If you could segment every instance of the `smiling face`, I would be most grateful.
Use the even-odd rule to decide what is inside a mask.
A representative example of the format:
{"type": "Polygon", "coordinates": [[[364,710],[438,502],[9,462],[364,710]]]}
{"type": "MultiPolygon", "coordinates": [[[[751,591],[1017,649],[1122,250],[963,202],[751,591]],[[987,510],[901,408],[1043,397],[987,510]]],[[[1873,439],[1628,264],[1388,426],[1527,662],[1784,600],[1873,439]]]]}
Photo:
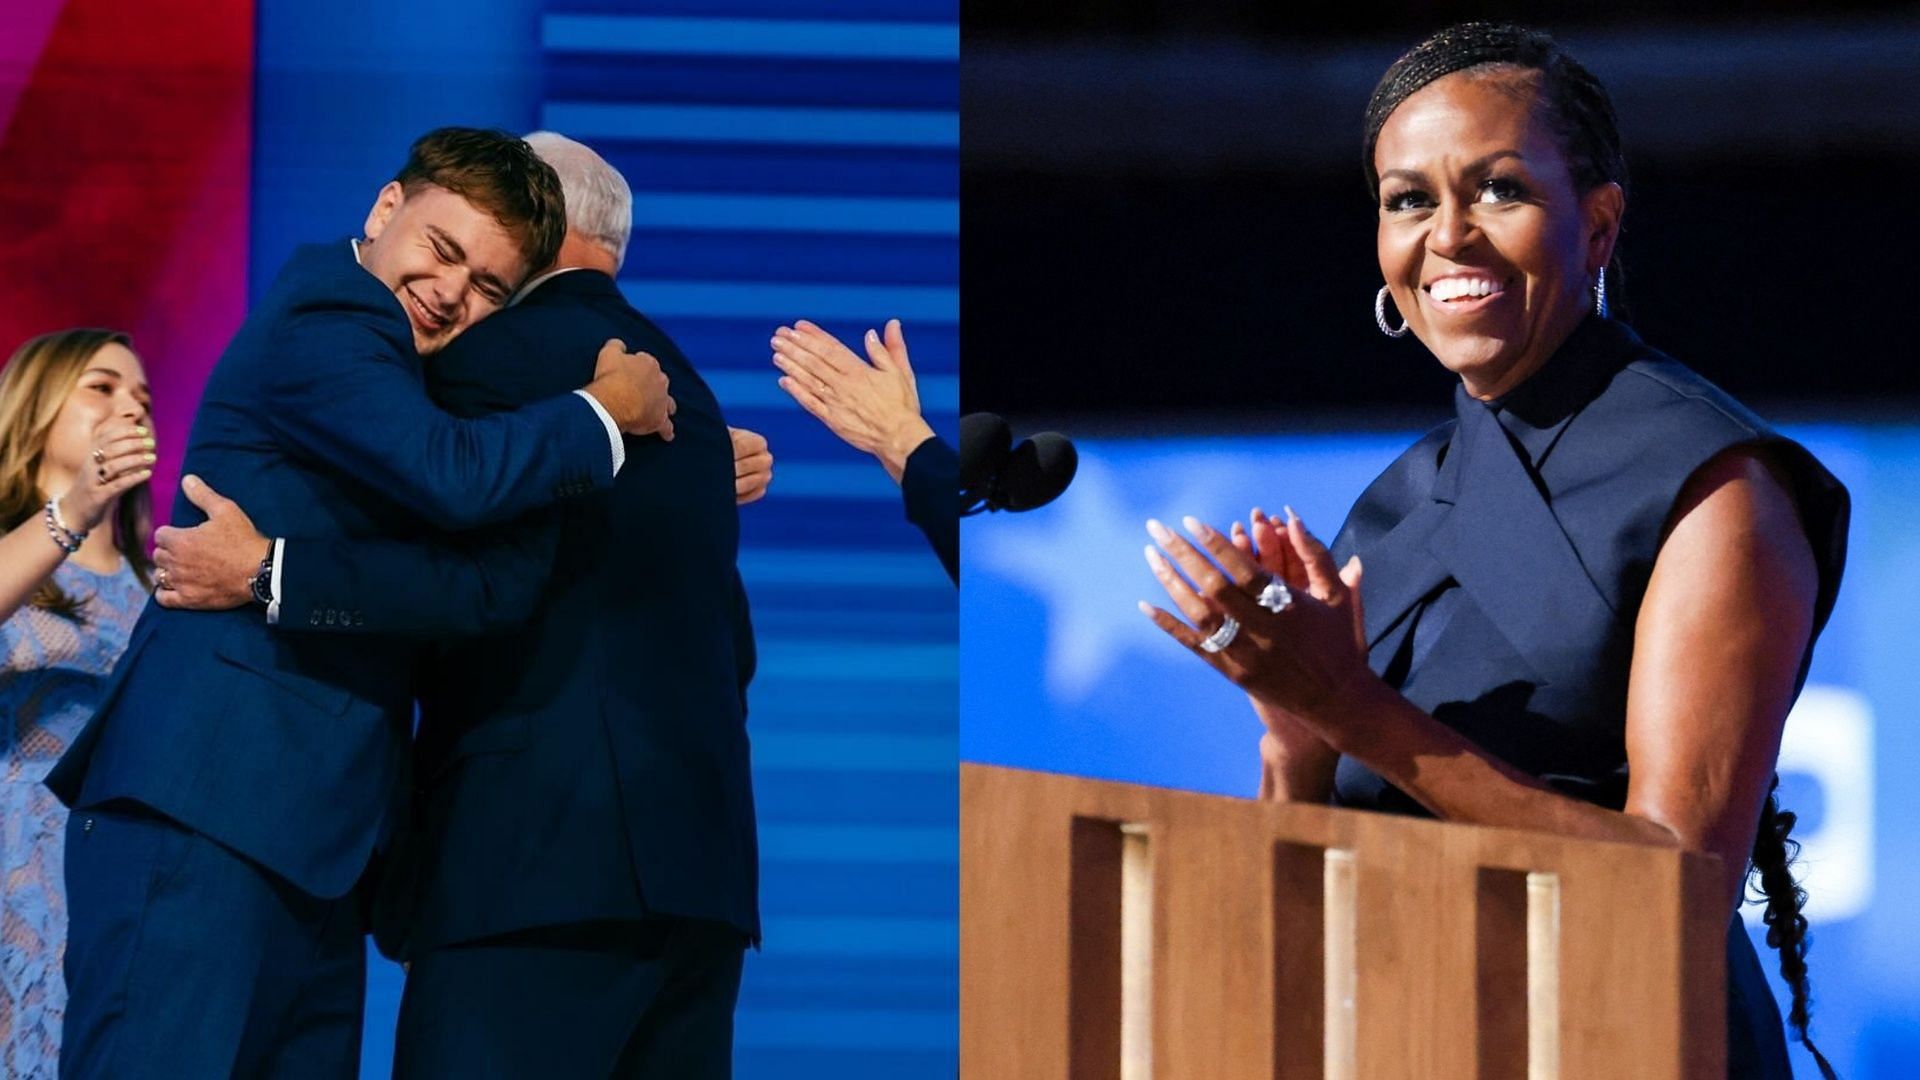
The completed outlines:
{"type": "Polygon", "coordinates": [[[151,425],[149,389],[143,367],[137,355],[125,345],[109,341],[85,361],[78,380],[61,407],[47,435],[47,444],[41,467],[43,488],[57,492],[87,466],[99,426],[116,417],[151,425]]]}
{"type": "Polygon", "coordinates": [[[361,264],[392,291],[409,318],[417,351],[425,356],[443,348],[469,326],[502,307],[528,269],[520,247],[503,225],[462,197],[433,184],[419,184],[409,193],[396,181],[383,188],[365,224],[366,239],[360,246],[361,264]]]}
{"type": "Polygon", "coordinates": [[[1374,152],[1379,185],[1378,259],[1391,295],[1411,330],[1477,398],[1503,395],[1544,364],[1590,307],[1590,285],[1611,256],[1623,202],[1619,186],[1605,183],[1584,194],[1576,192],[1561,142],[1535,106],[1533,74],[1459,72],[1439,79],[1408,97],[1385,121],[1374,152]]]}

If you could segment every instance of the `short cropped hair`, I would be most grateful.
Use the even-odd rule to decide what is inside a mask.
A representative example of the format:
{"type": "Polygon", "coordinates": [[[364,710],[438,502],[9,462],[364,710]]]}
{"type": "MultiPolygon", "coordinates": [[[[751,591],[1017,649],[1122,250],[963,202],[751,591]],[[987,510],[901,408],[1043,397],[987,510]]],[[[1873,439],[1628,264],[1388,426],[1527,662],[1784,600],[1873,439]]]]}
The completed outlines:
{"type": "Polygon", "coordinates": [[[406,163],[394,179],[410,194],[429,183],[460,196],[493,218],[508,231],[526,258],[529,272],[537,272],[554,262],[566,233],[566,208],[559,178],[525,141],[503,131],[445,126],[425,134],[412,144],[406,163]]]}
{"type": "Polygon", "coordinates": [[[564,192],[569,229],[613,253],[617,267],[623,264],[632,226],[632,194],[625,177],[592,149],[572,139],[550,131],[537,131],[526,136],[526,143],[557,172],[564,192]]]}

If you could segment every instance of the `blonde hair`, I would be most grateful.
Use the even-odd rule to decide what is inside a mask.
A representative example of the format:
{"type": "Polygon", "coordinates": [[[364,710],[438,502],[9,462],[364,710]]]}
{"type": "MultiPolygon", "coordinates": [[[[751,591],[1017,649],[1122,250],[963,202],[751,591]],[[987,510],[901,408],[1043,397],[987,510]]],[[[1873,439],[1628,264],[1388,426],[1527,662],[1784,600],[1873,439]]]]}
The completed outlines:
{"type": "MultiPolygon", "coordinates": [[[[40,335],[22,344],[0,372],[0,527],[10,531],[39,515],[50,493],[40,490],[38,477],[53,424],[86,369],[87,362],[107,344],[131,345],[128,334],[105,329],[77,328],[40,335]]],[[[144,482],[121,494],[112,524],[115,546],[131,565],[142,584],[150,588],[151,563],[146,552],[146,538],[152,527],[152,497],[149,483],[144,482]]],[[[84,599],[69,596],[49,578],[31,597],[29,604],[79,622],[84,599]]]]}

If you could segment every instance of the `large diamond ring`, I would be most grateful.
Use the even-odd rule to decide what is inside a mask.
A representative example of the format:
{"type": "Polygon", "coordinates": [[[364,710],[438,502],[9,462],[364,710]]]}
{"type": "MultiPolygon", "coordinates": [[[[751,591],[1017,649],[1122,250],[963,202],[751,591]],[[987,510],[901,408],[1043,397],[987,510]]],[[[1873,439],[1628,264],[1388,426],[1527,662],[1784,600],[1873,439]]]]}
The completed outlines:
{"type": "Polygon", "coordinates": [[[1283,612],[1291,606],[1294,598],[1290,589],[1278,579],[1270,579],[1255,599],[1261,607],[1277,614],[1283,612]]]}
{"type": "Polygon", "coordinates": [[[104,464],[106,457],[104,450],[98,447],[94,447],[91,453],[92,459],[98,464],[104,464]]]}
{"type": "Polygon", "coordinates": [[[1227,616],[1220,627],[1200,642],[1200,648],[1209,653],[1217,653],[1222,651],[1234,641],[1241,626],[1233,617],[1227,616]]]}

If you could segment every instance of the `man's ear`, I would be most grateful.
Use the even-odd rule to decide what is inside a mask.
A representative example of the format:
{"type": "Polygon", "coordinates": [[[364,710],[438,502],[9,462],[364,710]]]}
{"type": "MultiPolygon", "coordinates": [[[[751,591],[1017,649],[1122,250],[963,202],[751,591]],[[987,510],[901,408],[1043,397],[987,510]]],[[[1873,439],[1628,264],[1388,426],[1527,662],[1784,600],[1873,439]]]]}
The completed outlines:
{"type": "Polygon", "coordinates": [[[397,181],[391,181],[380,190],[363,226],[363,236],[369,240],[376,239],[384,230],[386,226],[405,198],[404,187],[397,181]]]}

